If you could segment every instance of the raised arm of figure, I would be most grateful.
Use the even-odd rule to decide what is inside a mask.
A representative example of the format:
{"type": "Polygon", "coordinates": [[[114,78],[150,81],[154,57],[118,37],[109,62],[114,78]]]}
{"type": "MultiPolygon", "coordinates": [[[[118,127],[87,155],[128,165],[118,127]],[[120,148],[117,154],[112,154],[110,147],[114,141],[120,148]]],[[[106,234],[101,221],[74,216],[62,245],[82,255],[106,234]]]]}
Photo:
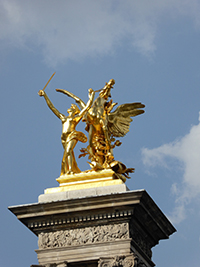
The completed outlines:
{"type": "Polygon", "coordinates": [[[91,88],[88,90],[89,94],[89,99],[87,103],[83,109],[81,111],[76,117],[76,120],[77,122],[80,121],[83,116],[90,108],[92,106],[95,94],[95,91],[91,88]]]}
{"type": "Polygon", "coordinates": [[[89,89],[88,90],[89,96],[88,94],[89,98],[89,99],[87,103],[84,108],[84,110],[83,108],[79,114],[81,116],[83,116],[84,113],[89,110],[89,109],[93,103],[94,98],[95,94],[95,91],[91,88],[89,89]]]}
{"type": "Polygon", "coordinates": [[[67,95],[68,96],[74,99],[81,109],[85,108],[86,104],[78,97],[76,96],[72,93],[66,90],[62,89],[56,89],[57,92],[60,92],[67,95]]]}
{"type": "Polygon", "coordinates": [[[48,106],[51,110],[58,118],[62,120],[64,117],[64,115],[57,110],[52,103],[45,92],[46,91],[41,90],[38,92],[39,96],[43,96],[44,97],[46,102],[48,106]]]}

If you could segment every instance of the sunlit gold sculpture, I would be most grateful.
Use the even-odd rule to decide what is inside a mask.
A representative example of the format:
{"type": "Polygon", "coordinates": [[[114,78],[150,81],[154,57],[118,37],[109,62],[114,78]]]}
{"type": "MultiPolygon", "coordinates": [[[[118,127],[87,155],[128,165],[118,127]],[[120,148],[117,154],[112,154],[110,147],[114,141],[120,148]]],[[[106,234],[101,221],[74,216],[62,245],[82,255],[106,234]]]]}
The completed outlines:
{"type": "Polygon", "coordinates": [[[112,100],[107,101],[110,96],[111,98],[111,90],[115,82],[112,78],[100,91],[99,95],[94,102],[92,106],[86,114],[84,118],[87,124],[86,130],[88,130],[89,134],[89,146],[85,149],[80,150],[83,154],[79,156],[84,156],[88,153],[91,160],[90,166],[95,170],[107,169],[110,168],[115,171],[117,176],[123,179],[122,173],[126,178],[129,178],[128,173],[135,170],[132,168],[126,168],[125,165],[120,162],[114,160],[113,148],[122,144],[119,140],[115,140],[115,137],[123,137],[129,131],[129,127],[132,120],[131,117],[144,113],[144,110],[141,109],[145,107],[142,103],[133,103],[120,105],[114,112],[110,112],[117,103],[113,103],[112,100]]]}
{"type": "MultiPolygon", "coordinates": [[[[67,111],[69,115],[67,116],[61,113],[55,108],[50,100],[44,90],[41,90],[37,93],[41,96],[45,96],[44,97],[48,106],[57,117],[61,120],[62,124],[62,132],[61,139],[64,150],[64,151],[61,168],[61,175],[68,174],[78,173],[81,172],[77,165],[74,154],[73,150],[76,145],[78,141],[80,141],[84,143],[87,142],[87,138],[85,134],[79,131],[75,130],[76,126],[82,118],[85,112],[91,107],[94,97],[94,92],[90,87],[89,92],[89,100],[87,104],[86,104],[80,112],[79,108],[74,104],[71,104],[71,106],[67,111]]],[[[70,96],[77,100],[78,98],[69,92],[65,91],[70,96]]]]}
{"type": "Polygon", "coordinates": [[[114,139],[117,137],[124,137],[129,130],[130,123],[132,122],[131,117],[143,114],[145,105],[138,103],[123,104],[117,107],[115,111],[112,111],[113,107],[118,104],[113,102],[112,100],[108,101],[109,97],[111,97],[111,90],[116,82],[112,78],[102,89],[95,91],[90,88],[89,91],[89,99],[87,105],[78,97],[66,90],[62,89],[56,89],[57,92],[60,92],[74,99],[79,106],[80,110],[75,104],[71,104],[71,106],[67,111],[69,115],[66,116],[59,112],[52,104],[44,90],[54,74],[53,74],[44,88],[38,92],[39,95],[44,97],[48,106],[53,112],[62,122],[62,133],[61,138],[64,150],[61,168],[61,176],[57,180],[60,184],[63,183],[73,184],[74,181],[84,180],[86,184],[89,180],[96,183],[97,177],[101,176],[108,183],[111,176],[124,182],[130,173],[134,171],[134,168],[128,168],[122,163],[114,159],[113,150],[115,146],[121,145],[121,141],[114,139]],[[88,162],[91,168],[91,170],[81,172],[76,163],[73,150],[78,141],[87,142],[87,138],[85,134],[75,130],[76,126],[81,120],[86,123],[86,131],[88,131],[88,145],[86,148],[82,148],[79,158],[88,155],[90,162],[88,162]],[[94,100],[95,92],[99,92],[99,96],[94,100]],[[81,173],[78,176],[77,173],[81,173]]]}

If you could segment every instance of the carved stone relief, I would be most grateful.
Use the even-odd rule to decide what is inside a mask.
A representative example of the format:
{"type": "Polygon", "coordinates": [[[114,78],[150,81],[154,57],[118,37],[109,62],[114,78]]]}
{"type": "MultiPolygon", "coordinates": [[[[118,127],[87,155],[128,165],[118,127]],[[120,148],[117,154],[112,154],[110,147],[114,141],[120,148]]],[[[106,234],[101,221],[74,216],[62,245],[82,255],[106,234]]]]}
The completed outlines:
{"type": "Polygon", "coordinates": [[[100,258],[100,259],[98,263],[98,267],[137,267],[138,257],[136,255],[132,254],[125,256],[118,256],[110,258],[100,258]]]}
{"type": "Polygon", "coordinates": [[[125,239],[129,238],[129,234],[128,223],[121,223],[119,224],[105,225],[89,227],[58,231],[54,232],[44,233],[43,232],[39,234],[38,243],[39,249],[53,248],[57,247],[61,247],[81,245],[102,242],[114,241],[118,239],[125,239]]]}

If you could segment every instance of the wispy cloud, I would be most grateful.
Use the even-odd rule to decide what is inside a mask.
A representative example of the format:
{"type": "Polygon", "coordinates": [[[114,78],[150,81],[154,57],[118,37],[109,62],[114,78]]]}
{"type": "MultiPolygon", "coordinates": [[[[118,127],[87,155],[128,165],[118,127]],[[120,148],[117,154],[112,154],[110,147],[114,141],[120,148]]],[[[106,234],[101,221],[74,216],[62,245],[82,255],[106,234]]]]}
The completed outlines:
{"type": "Polygon", "coordinates": [[[200,4],[198,0],[154,0],[150,1],[146,0],[139,1],[127,0],[123,1],[105,0],[98,1],[88,0],[61,1],[49,0],[38,1],[16,0],[0,0],[0,21],[1,25],[0,32],[0,45],[6,47],[20,47],[32,50],[39,48],[42,53],[46,63],[53,65],[70,59],[77,60],[86,56],[103,55],[114,52],[116,47],[125,43],[145,55],[149,55],[155,52],[156,48],[155,38],[160,24],[165,19],[177,18],[181,16],[188,16],[194,21],[196,26],[200,28],[200,4]]]}
{"type": "MultiPolygon", "coordinates": [[[[171,215],[171,219],[174,223],[178,223],[182,221],[186,216],[186,210],[187,204],[196,199],[200,196],[200,121],[199,124],[192,126],[190,132],[186,135],[178,140],[168,144],[165,144],[157,148],[152,149],[144,148],[143,147],[142,152],[143,162],[147,169],[154,167],[160,166],[166,168],[170,168],[171,160],[175,160],[180,164],[176,164],[176,168],[181,168],[183,174],[181,178],[181,182],[172,184],[171,191],[176,197],[175,205],[175,209],[171,215]]],[[[175,166],[172,167],[175,168],[175,166]]]]}

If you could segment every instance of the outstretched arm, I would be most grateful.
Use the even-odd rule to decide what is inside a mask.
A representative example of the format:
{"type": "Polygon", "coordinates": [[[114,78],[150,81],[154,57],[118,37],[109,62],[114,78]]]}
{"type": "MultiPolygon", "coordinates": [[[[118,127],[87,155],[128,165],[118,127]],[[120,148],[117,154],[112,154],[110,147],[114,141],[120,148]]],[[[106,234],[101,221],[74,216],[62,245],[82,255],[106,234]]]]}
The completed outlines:
{"type": "Polygon", "coordinates": [[[84,108],[83,108],[79,114],[78,118],[80,115],[81,119],[82,117],[86,111],[88,111],[92,104],[94,99],[95,93],[93,89],[91,88],[88,90],[89,94],[89,99],[87,103],[84,108]]]}
{"type": "Polygon", "coordinates": [[[76,96],[72,93],[66,90],[62,89],[56,89],[57,92],[62,92],[62,93],[67,95],[68,96],[74,99],[81,109],[84,109],[86,105],[80,98],[76,96]]]}
{"type": "Polygon", "coordinates": [[[41,90],[38,92],[39,96],[43,96],[45,99],[48,106],[56,116],[60,119],[62,119],[64,115],[59,112],[54,106],[48,97],[46,93],[42,90],[41,90]]]}

